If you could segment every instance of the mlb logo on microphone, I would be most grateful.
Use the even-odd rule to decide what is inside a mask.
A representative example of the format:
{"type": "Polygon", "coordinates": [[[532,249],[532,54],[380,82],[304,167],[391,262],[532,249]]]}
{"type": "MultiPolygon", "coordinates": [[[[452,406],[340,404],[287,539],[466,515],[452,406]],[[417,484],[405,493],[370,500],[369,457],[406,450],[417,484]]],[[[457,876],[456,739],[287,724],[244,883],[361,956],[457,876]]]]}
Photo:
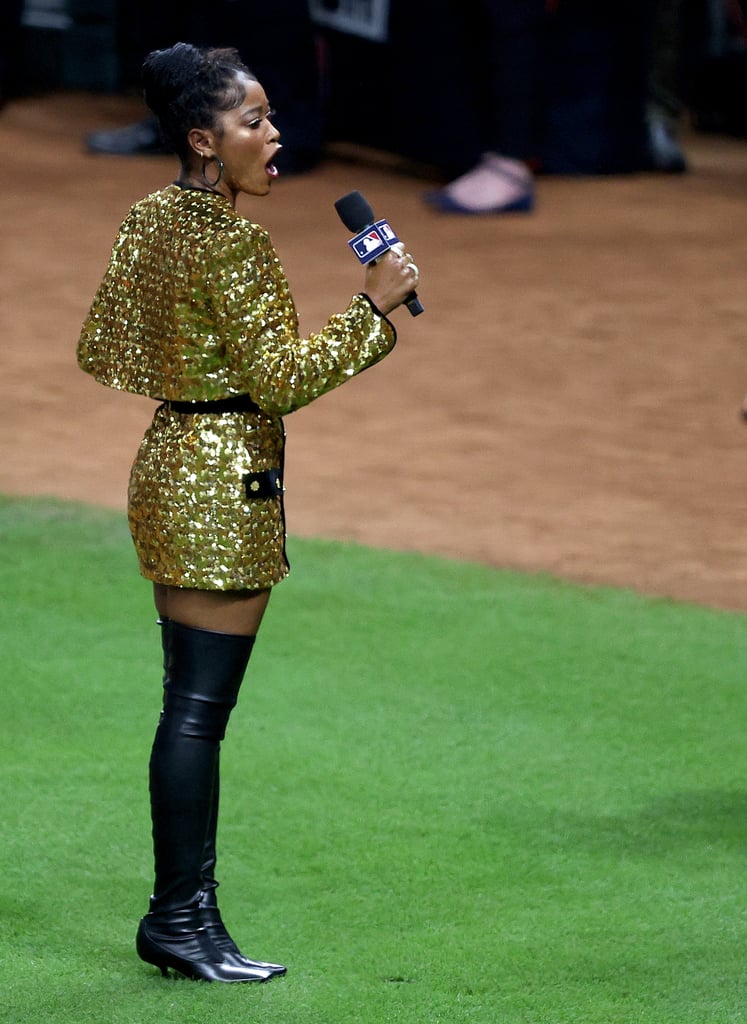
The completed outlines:
{"type": "Polygon", "coordinates": [[[365,265],[382,256],[385,252],[399,241],[393,230],[386,220],[382,219],[365,228],[350,240],[349,244],[358,258],[361,264],[365,265]]]}

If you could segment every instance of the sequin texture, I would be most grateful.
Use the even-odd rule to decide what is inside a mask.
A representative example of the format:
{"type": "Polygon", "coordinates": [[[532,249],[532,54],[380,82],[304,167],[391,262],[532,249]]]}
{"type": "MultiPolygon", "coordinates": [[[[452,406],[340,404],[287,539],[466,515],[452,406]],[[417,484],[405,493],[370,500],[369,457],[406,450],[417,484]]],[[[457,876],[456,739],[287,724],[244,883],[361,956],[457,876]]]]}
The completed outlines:
{"type": "Polygon", "coordinates": [[[334,315],[319,332],[301,340],[296,311],[282,267],[266,231],[243,217],[220,195],[171,185],[134,205],[115,240],[109,266],[84,324],[78,346],[78,365],[105,385],[162,400],[211,401],[248,393],[260,412],[176,413],[166,405],[159,406],[132,467],[128,506],[129,522],[143,575],[162,584],[224,590],[272,586],[287,574],[283,497],[252,498],[243,484],[245,475],[274,469],[282,475],[284,440],[282,416],[310,402],[386,356],[395,343],[394,328],[363,296],[355,296],[345,312],[334,315]]]}

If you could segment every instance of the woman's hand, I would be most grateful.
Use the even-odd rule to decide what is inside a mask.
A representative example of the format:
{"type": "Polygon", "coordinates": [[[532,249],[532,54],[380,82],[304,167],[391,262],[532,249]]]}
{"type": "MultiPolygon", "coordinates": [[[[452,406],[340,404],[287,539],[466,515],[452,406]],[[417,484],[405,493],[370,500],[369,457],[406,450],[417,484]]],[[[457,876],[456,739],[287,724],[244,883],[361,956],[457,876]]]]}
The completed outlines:
{"type": "Polygon", "coordinates": [[[404,301],[407,296],[416,288],[419,280],[419,271],[412,258],[400,242],[373,263],[367,265],[365,277],[364,291],[380,312],[387,315],[404,301]]]}

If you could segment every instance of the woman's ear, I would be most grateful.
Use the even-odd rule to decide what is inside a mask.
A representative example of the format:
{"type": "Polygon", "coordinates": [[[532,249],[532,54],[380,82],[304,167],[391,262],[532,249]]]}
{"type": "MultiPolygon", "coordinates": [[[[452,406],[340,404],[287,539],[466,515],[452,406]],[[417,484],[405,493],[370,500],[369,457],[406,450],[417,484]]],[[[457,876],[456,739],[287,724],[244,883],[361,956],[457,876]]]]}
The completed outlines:
{"type": "Polygon", "coordinates": [[[193,128],[187,133],[187,138],[191,148],[201,159],[209,159],[214,155],[212,134],[208,130],[197,128],[193,128]]]}

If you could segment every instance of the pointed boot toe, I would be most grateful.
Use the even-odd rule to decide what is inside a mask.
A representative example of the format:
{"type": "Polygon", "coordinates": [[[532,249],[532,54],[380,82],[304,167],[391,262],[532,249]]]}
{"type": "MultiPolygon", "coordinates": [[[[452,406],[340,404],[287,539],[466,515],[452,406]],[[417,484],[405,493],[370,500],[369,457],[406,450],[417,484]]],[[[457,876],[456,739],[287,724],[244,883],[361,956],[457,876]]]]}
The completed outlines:
{"type": "Polygon", "coordinates": [[[143,961],[159,968],[163,976],[167,977],[170,969],[192,980],[211,982],[234,983],[261,982],[269,980],[273,975],[268,969],[228,962],[211,939],[206,928],[200,926],[192,912],[189,919],[179,919],[175,913],[168,921],[149,914],[141,919],[136,938],[137,953],[143,961]]]}

